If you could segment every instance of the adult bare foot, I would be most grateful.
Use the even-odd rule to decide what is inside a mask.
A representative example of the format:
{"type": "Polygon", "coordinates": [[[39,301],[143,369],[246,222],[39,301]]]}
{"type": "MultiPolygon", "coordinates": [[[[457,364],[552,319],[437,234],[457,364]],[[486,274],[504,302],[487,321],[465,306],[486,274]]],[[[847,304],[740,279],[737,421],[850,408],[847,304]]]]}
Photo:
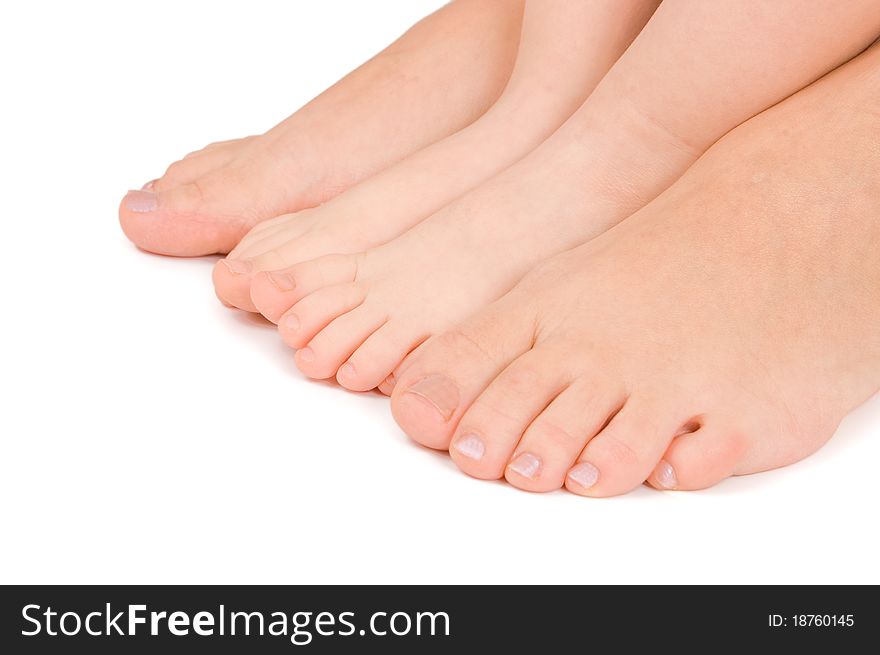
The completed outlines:
{"type": "Polygon", "coordinates": [[[254,278],[252,292],[265,316],[278,323],[283,339],[297,349],[297,367],[312,378],[334,377],[349,390],[365,390],[378,386],[411,350],[431,336],[449,328],[509,290],[530,268],[555,254],[578,245],[618,223],[667,187],[714,141],[733,126],[802,87],[860,51],[880,33],[880,17],[873,2],[848,3],[844,13],[837,4],[819,3],[824,11],[801,13],[802,0],[778,2],[710,3],[691,1],[662,4],[644,29],[578,112],[531,155],[387,244],[353,255],[330,255],[254,278]],[[694,32],[685,49],[678,47],[681,30],[694,32]]]}
{"type": "Polygon", "coordinates": [[[256,226],[214,271],[216,294],[228,304],[254,312],[259,305],[261,285],[255,287],[256,298],[251,299],[251,282],[256,272],[283,268],[330,253],[353,253],[383,244],[527,154],[557,129],[581,104],[646,23],[657,4],[656,0],[598,0],[586,3],[563,0],[544,1],[526,4],[519,51],[511,78],[500,98],[482,117],[460,131],[408,157],[350,189],[320,207],[270,220],[256,226]]]}
{"type": "Polygon", "coordinates": [[[731,475],[746,474],[792,463],[812,453],[830,438],[843,416],[880,389],[880,149],[880,45],[725,137],[660,198],[601,237],[542,264],[499,301],[455,329],[429,342],[399,369],[391,404],[397,421],[417,442],[446,449],[462,470],[481,479],[501,478],[525,490],[546,491],[563,486],[580,495],[607,496],[626,492],[645,481],[664,489],[701,489],[731,475]]]}
{"type": "Polygon", "coordinates": [[[457,0],[418,23],[397,41],[264,135],[214,144],[171,165],[163,177],[124,197],[118,214],[125,234],[140,248],[161,254],[189,256],[229,252],[251,227],[265,219],[318,204],[407,155],[467,125],[483,113],[499,95],[509,77],[517,50],[523,2],[519,0],[457,0]]]}

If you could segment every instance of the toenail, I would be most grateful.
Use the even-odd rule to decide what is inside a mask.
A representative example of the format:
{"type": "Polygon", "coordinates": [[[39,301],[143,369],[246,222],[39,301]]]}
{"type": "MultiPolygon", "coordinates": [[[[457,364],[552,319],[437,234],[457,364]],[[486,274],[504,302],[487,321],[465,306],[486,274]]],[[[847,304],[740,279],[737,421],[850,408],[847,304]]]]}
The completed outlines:
{"type": "Polygon", "coordinates": [[[267,274],[271,282],[282,292],[288,292],[294,290],[295,286],[295,281],[289,274],[281,272],[274,271],[267,274]]]}
{"type": "Polygon", "coordinates": [[[290,331],[295,331],[299,329],[300,325],[300,321],[296,314],[289,314],[283,319],[282,324],[284,328],[290,331]]]}
{"type": "Polygon", "coordinates": [[[250,273],[253,267],[252,262],[245,260],[231,259],[227,258],[221,260],[221,261],[233,275],[241,275],[250,273]]]}
{"type": "Polygon", "coordinates": [[[584,489],[588,489],[595,485],[599,477],[599,470],[593,465],[587,462],[582,462],[573,467],[568,473],[568,478],[584,489]]]}
{"type": "Polygon", "coordinates": [[[144,191],[151,191],[153,188],[156,181],[155,179],[148,182],[144,185],[143,186],[141,190],[144,191]]]}
{"type": "Polygon", "coordinates": [[[673,468],[666,460],[661,460],[655,470],[655,478],[659,485],[665,489],[674,489],[677,485],[677,479],[673,468]]]}
{"type": "Polygon", "coordinates": [[[310,348],[306,347],[301,349],[297,353],[298,359],[303,362],[310,363],[314,361],[316,357],[314,351],[310,348]]]}
{"type": "Polygon", "coordinates": [[[407,389],[406,393],[422,399],[432,405],[442,416],[444,421],[449,421],[459,402],[459,393],[457,388],[447,377],[440,375],[431,375],[420,380],[407,389]]]}
{"type": "Polygon", "coordinates": [[[388,375],[384,381],[383,385],[389,388],[393,388],[394,387],[396,383],[396,379],[393,373],[388,375]]]}
{"type": "Polygon", "coordinates": [[[356,371],[354,367],[351,363],[346,363],[339,368],[338,375],[341,377],[347,379],[354,379],[356,376],[356,371]]]}
{"type": "Polygon", "coordinates": [[[535,479],[540,471],[542,462],[540,458],[530,453],[522,453],[507,465],[509,469],[521,476],[530,479],[535,479]]]}
{"type": "Polygon", "coordinates": [[[454,447],[459,453],[473,460],[480,460],[485,452],[485,447],[483,441],[477,435],[469,434],[461,437],[455,442],[454,447]]]}
{"type": "Polygon", "coordinates": [[[129,191],[124,198],[124,204],[126,208],[133,212],[140,213],[148,213],[158,209],[159,203],[157,194],[150,191],[129,191]]]}

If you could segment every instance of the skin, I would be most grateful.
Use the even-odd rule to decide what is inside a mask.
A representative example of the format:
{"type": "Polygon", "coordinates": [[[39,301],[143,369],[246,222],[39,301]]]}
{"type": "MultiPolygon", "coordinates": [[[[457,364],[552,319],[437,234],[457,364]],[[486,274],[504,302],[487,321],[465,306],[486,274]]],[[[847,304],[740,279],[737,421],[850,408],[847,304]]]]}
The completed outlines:
{"type": "Polygon", "coordinates": [[[254,225],[278,215],[318,205],[361,180],[473,122],[495,101],[509,78],[518,45],[523,6],[520,0],[456,0],[418,23],[393,44],[263,135],[212,144],[172,164],[162,177],[125,196],[118,212],[123,231],[138,247],[161,255],[192,256],[229,252],[254,225]]]}
{"type": "Polygon", "coordinates": [[[526,5],[519,51],[511,78],[504,92],[488,112],[466,128],[414,154],[357,185],[318,208],[277,218],[256,226],[229,255],[214,268],[215,293],[226,303],[248,311],[257,311],[250,294],[252,277],[258,271],[279,269],[332,252],[355,253],[385,243],[518,160],[545,140],[577,109],[642,28],[658,4],[655,0],[594,0],[586,3],[567,0],[532,0],[526,5]]]}
{"type": "Polygon", "coordinates": [[[631,218],[592,241],[549,260],[527,275],[512,291],[453,330],[431,340],[399,368],[391,403],[396,420],[413,439],[431,447],[446,448],[462,471],[482,479],[504,478],[524,490],[546,491],[562,487],[586,497],[625,493],[645,481],[660,489],[699,489],[728,478],[790,464],[814,452],[832,436],[842,417],[880,389],[880,192],[880,47],[876,46],[810,87],[741,126],[719,142],[670,189],[631,218]]]}
{"type": "Polygon", "coordinates": [[[873,2],[832,3],[825,0],[810,1],[807,12],[803,1],[719,3],[680,0],[661,4],[651,20],[581,108],[554,135],[524,159],[387,244],[353,255],[330,255],[254,277],[250,294],[263,315],[278,323],[283,340],[296,349],[296,364],[308,377],[330,378],[352,390],[387,389],[386,378],[413,349],[499,298],[538,263],[593,238],[625,219],[672,184],[711,144],[731,128],[800,89],[860,52],[880,34],[880,17],[873,2]]]}

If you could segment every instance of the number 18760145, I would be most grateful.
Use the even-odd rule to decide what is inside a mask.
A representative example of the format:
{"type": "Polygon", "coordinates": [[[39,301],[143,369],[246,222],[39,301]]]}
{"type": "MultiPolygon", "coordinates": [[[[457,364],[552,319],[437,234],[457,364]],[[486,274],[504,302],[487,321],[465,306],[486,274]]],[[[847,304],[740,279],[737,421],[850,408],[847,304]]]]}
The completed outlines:
{"type": "Polygon", "coordinates": [[[855,623],[853,614],[811,614],[805,613],[789,615],[773,614],[768,615],[768,626],[777,628],[788,627],[795,627],[806,628],[810,627],[829,628],[840,627],[844,628],[849,627],[853,627],[855,623]]]}

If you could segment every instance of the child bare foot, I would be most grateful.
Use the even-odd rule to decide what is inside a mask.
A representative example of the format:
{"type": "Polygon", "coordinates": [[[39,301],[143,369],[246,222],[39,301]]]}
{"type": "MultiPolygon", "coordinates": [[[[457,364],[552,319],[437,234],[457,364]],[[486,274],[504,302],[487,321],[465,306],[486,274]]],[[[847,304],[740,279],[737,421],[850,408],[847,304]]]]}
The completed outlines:
{"type": "Polygon", "coordinates": [[[588,3],[563,0],[526,3],[519,50],[511,79],[501,96],[487,113],[464,129],[420,151],[346,191],[321,207],[267,221],[255,227],[214,271],[215,292],[226,303],[246,310],[257,311],[250,295],[251,279],[257,271],[283,268],[329,253],[354,253],[385,243],[443,206],[524,156],[557,129],[580,105],[645,24],[656,7],[656,0],[598,0],[588,3]]]}
{"type": "Polygon", "coordinates": [[[880,18],[871,2],[847,4],[848,12],[828,3],[816,3],[817,10],[800,15],[801,0],[781,2],[711,3],[694,0],[664,4],[580,110],[552,137],[525,159],[387,244],[356,255],[330,255],[254,278],[251,293],[264,315],[276,322],[285,341],[297,349],[297,366],[311,378],[335,377],[347,389],[364,390],[378,386],[410,351],[431,336],[454,325],[506,292],[536,263],[598,235],[633,212],[668,186],[715,140],[727,130],[842,63],[870,43],[880,31],[880,18]],[[678,37],[683,31],[693,33],[685,48],[678,37]]]}
{"type": "Polygon", "coordinates": [[[719,142],[666,193],[629,219],[593,241],[550,260],[523,279],[509,294],[458,328],[431,341],[399,370],[391,407],[398,422],[417,442],[446,449],[463,471],[479,478],[505,478],[517,487],[540,492],[565,486],[579,495],[607,496],[626,492],[646,480],[658,488],[693,489],[709,486],[728,476],[756,472],[798,461],[824,444],[847,413],[880,389],[880,169],[880,46],[875,48],[782,104],[749,121],[719,142]]]}
{"type": "Polygon", "coordinates": [[[252,226],[263,220],[320,203],[367,176],[474,121],[498,97],[509,76],[516,53],[523,3],[517,0],[457,0],[417,24],[393,44],[264,135],[215,144],[172,164],[164,176],[139,191],[129,192],[120,205],[120,221],[127,236],[142,249],[163,254],[189,256],[228,252],[252,226]]]}

